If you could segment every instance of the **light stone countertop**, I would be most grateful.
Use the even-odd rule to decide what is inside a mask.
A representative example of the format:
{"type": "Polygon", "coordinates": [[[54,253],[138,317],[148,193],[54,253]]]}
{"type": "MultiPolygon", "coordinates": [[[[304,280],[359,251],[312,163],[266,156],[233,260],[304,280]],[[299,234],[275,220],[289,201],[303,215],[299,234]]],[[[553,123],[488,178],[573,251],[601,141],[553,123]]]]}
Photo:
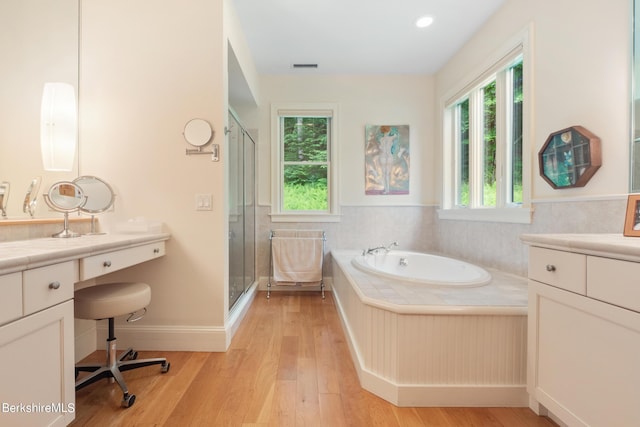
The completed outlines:
{"type": "Polygon", "coordinates": [[[619,259],[637,262],[640,262],[640,237],[627,237],[620,234],[525,234],[521,236],[521,240],[528,245],[571,252],[619,259]]]}
{"type": "Polygon", "coordinates": [[[74,238],[46,238],[0,243],[0,274],[5,274],[81,258],[110,251],[132,247],[154,242],[168,240],[170,236],[168,233],[146,233],[144,234],[119,234],[85,235],[74,238]]]}
{"type": "Polygon", "coordinates": [[[332,250],[331,254],[334,261],[338,263],[343,272],[352,283],[356,292],[364,303],[403,314],[447,313],[470,314],[526,315],[528,306],[528,287],[526,278],[483,267],[492,275],[491,283],[483,286],[460,288],[421,284],[377,276],[361,271],[351,264],[351,260],[361,252],[352,250],[332,250]]]}

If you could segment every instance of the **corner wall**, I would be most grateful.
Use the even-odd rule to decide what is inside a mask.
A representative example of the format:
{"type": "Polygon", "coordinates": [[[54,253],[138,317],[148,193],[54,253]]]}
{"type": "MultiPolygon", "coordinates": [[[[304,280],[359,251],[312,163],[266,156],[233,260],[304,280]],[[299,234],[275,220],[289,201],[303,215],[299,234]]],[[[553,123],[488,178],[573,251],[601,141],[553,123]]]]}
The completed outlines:
{"type": "Polygon", "coordinates": [[[163,1],[161,5],[149,0],[96,2],[84,0],[82,6],[80,89],[80,105],[81,173],[99,176],[111,184],[117,194],[114,211],[100,215],[100,222],[113,231],[120,222],[139,217],[163,222],[171,237],[167,244],[167,257],[107,276],[99,280],[140,280],[150,283],[153,295],[148,313],[132,330],[121,324],[121,336],[136,335],[132,339],[145,343],[146,348],[225,351],[232,333],[227,322],[228,249],[224,138],[224,129],[227,119],[227,32],[237,35],[236,29],[225,29],[228,3],[223,0],[163,1]],[[185,124],[192,118],[203,118],[211,124],[215,132],[215,142],[223,147],[220,162],[212,162],[210,156],[186,156],[187,146],[182,134],[185,124]],[[213,195],[213,210],[195,211],[195,194],[213,195]]]}
{"type": "MultiPolygon", "coordinates": [[[[589,2],[574,0],[538,1],[508,0],[505,4],[470,41],[436,75],[436,102],[441,103],[443,96],[467,77],[470,68],[477,67],[507,40],[529,25],[533,28],[533,96],[531,158],[533,223],[528,225],[445,220],[435,219],[437,246],[443,252],[488,266],[523,275],[527,273],[527,248],[518,240],[521,233],[622,233],[629,182],[631,34],[631,1],[594,0],[589,2]],[[550,133],[573,125],[583,125],[602,139],[603,165],[584,188],[553,190],[539,175],[537,154],[550,133]]],[[[436,163],[437,190],[442,188],[440,163],[436,163]]],[[[434,155],[442,159],[442,146],[438,142],[434,155]]],[[[442,134],[441,119],[438,119],[438,140],[442,134]]]]}

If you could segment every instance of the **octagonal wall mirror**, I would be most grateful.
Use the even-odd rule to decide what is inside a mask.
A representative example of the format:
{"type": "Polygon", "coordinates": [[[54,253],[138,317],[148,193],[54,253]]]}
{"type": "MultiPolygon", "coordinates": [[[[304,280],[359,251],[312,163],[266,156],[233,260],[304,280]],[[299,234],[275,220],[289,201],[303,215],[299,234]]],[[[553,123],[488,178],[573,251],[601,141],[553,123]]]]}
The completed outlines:
{"type": "Polygon", "coordinates": [[[601,166],[601,145],[600,138],[582,126],[574,126],[551,133],[538,154],[540,173],[541,177],[555,189],[583,187],[601,166]]]}

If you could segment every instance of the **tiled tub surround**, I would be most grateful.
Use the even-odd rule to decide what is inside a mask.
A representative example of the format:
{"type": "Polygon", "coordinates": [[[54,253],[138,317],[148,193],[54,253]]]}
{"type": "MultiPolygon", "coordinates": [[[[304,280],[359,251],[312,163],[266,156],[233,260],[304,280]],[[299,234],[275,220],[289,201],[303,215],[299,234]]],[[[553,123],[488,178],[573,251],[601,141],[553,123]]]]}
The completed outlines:
{"type": "Polygon", "coordinates": [[[491,222],[451,220],[440,220],[435,206],[341,206],[341,221],[336,223],[274,223],[270,221],[269,208],[261,205],[257,212],[257,269],[261,286],[266,289],[266,278],[269,273],[269,231],[275,228],[308,228],[323,229],[327,235],[324,272],[326,277],[332,278],[330,253],[333,248],[351,248],[362,249],[398,241],[399,249],[423,252],[438,252],[455,258],[526,277],[527,271],[528,248],[520,239],[521,234],[534,233],[622,233],[627,199],[625,195],[599,200],[540,201],[534,204],[533,222],[529,224],[518,224],[491,222]]]}
{"type": "Polygon", "coordinates": [[[494,280],[484,287],[462,289],[441,288],[402,282],[371,275],[356,269],[350,260],[359,253],[354,250],[333,250],[332,255],[333,287],[334,295],[362,386],[366,389],[399,406],[527,406],[526,371],[527,287],[525,278],[490,270],[494,280]]]}

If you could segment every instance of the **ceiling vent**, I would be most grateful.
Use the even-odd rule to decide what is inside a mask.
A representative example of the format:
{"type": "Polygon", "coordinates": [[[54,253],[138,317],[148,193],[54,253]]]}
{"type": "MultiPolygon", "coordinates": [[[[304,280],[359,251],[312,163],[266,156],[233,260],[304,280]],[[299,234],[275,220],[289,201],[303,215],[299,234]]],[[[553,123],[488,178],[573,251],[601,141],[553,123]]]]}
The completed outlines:
{"type": "Polygon", "coordinates": [[[297,69],[316,69],[318,68],[318,64],[310,63],[294,63],[292,66],[292,68],[297,69]]]}

